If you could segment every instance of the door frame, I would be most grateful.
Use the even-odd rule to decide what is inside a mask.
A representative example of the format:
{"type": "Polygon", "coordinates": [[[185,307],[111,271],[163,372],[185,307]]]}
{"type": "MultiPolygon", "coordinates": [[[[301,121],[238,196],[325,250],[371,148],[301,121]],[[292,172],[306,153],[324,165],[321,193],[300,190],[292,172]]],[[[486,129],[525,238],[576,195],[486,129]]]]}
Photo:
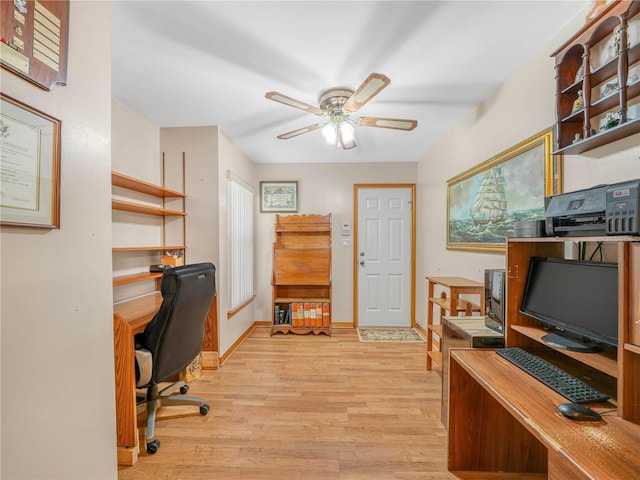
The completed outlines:
{"type": "Polygon", "coordinates": [[[353,266],[353,322],[354,328],[358,328],[358,265],[357,261],[358,239],[358,195],[360,190],[370,188],[380,189],[401,188],[407,188],[411,189],[411,275],[411,293],[410,324],[411,328],[416,327],[416,320],[415,316],[416,310],[415,306],[416,294],[416,212],[417,207],[416,202],[416,184],[412,183],[386,183],[384,184],[354,184],[354,222],[353,220],[354,229],[352,262],[353,266]]]}

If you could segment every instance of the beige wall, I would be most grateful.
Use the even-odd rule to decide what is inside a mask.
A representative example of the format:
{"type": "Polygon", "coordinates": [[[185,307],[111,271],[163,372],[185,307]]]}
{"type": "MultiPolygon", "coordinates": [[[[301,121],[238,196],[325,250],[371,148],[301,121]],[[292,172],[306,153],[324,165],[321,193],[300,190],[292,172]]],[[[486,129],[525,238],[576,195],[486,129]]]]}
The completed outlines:
{"type": "MultiPolygon", "coordinates": [[[[186,205],[187,214],[186,221],[186,259],[188,263],[211,262],[216,266],[216,286],[218,297],[222,295],[220,282],[221,276],[219,249],[220,237],[218,197],[219,180],[218,166],[219,128],[206,126],[206,127],[162,128],[160,132],[160,143],[167,165],[167,180],[175,182],[182,180],[182,159],[184,153],[186,205]]],[[[182,185],[178,188],[182,192],[182,185]]]]}
{"type": "MultiPolygon", "coordinates": [[[[424,292],[426,287],[425,275],[461,276],[482,282],[485,268],[504,268],[505,258],[503,253],[481,253],[446,249],[446,236],[447,180],[504,151],[537,133],[552,126],[555,120],[554,113],[555,83],[554,59],[550,57],[551,53],[580,29],[584,21],[584,14],[580,13],[564,28],[509,78],[438,145],[421,159],[418,165],[418,212],[419,218],[418,289],[424,292]]],[[[568,191],[640,177],[640,134],[578,156],[564,156],[564,191],[568,191]]],[[[423,294],[417,303],[418,319],[425,326],[426,301],[423,294]]]]}
{"type": "MultiPolygon", "coordinates": [[[[353,204],[354,184],[363,184],[416,183],[416,163],[385,163],[357,164],[346,163],[342,164],[255,164],[257,181],[274,180],[298,180],[299,198],[299,214],[332,214],[332,321],[353,324],[353,247],[342,247],[341,224],[347,222],[354,226],[354,208],[353,204]]],[[[271,317],[271,275],[274,213],[258,213],[256,225],[256,276],[257,290],[256,321],[268,321],[271,317]]]]}
{"type": "Polygon", "coordinates": [[[111,156],[110,119],[111,100],[110,39],[110,6],[108,2],[74,2],[70,4],[68,72],[67,86],[54,86],[49,93],[2,69],[0,73],[2,92],[60,119],[62,123],[61,194],[61,226],[59,230],[46,230],[4,227],[0,230],[1,248],[1,407],[2,435],[0,476],[4,479],[117,479],[115,422],[111,266],[111,227],[110,184],[111,156]]]}
{"type": "MultiPolygon", "coordinates": [[[[159,128],[117,99],[112,97],[111,108],[112,170],[157,185],[162,185],[162,165],[159,149],[159,128]]],[[[113,247],[125,247],[159,245],[163,244],[162,231],[163,217],[146,215],[114,210],[111,223],[113,247]]],[[[159,262],[159,253],[147,251],[121,252],[113,254],[113,276],[119,276],[136,273],[149,266],[159,262]]],[[[122,285],[113,289],[114,303],[155,291],[155,281],[150,280],[145,282],[122,285]]],[[[111,196],[122,200],[150,204],[158,207],[162,207],[162,199],[136,193],[129,190],[113,187],[111,196]]],[[[182,191],[182,185],[171,184],[167,187],[182,191]]],[[[169,218],[169,222],[183,220],[169,218]]]]}

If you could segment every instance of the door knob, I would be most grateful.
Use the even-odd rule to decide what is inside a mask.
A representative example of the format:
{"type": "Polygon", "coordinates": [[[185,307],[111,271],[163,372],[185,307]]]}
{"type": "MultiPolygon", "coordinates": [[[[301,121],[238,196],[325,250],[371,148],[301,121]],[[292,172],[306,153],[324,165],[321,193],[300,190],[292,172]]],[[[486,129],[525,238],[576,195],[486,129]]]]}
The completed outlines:
{"type": "Polygon", "coordinates": [[[364,260],[361,260],[359,263],[360,265],[364,267],[365,263],[364,260]]]}

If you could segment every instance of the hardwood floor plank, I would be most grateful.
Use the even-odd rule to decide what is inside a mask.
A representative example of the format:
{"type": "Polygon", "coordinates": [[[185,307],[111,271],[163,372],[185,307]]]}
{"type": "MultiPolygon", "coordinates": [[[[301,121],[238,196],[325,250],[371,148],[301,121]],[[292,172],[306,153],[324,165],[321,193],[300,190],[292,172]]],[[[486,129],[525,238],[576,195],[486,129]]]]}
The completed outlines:
{"type": "Polygon", "coordinates": [[[361,343],[354,329],[334,329],[332,336],[269,335],[269,328],[259,327],[253,331],[219,370],[204,370],[202,377],[191,383],[190,395],[206,397],[211,407],[209,414],[203,417],[185,407],[169,407],[162,410],[162,418],[156,423],[156,436],[162,444],[157,454],[151,456],[142,451],[137,465],[119,468],[119,480],[156,480],[174,479],[323,480],[438,480],[459,478],[446,471],[446,432],[440,420],[440,375],[424,369],[425,343],[361,343]]]}

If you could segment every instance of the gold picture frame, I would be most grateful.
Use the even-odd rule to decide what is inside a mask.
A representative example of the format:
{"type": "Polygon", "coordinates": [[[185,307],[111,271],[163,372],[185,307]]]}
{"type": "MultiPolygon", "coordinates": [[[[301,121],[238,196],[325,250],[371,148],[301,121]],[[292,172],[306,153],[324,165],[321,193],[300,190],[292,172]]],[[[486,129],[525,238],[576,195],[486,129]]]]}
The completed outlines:
{"type": "Polygon", "coordinates": [[[0,124],[0,146],[2,153],[0,168],[0,225],[31,227],[54,229],[60,228],[60,164],[61,142],[61,121],[0,92],[1,109],[0,124]]]}
{"type": "Polygon", "coordinates": [[[500,252],[505,250],[506,238],[513,235],[513,228],[516,221],[544,219],[544,197],[561,192],[561,157],[552,155],[553,135],[552,129],[547,129],[511,148],[447,181],[447,249],[452,249],[500,252]]]}

